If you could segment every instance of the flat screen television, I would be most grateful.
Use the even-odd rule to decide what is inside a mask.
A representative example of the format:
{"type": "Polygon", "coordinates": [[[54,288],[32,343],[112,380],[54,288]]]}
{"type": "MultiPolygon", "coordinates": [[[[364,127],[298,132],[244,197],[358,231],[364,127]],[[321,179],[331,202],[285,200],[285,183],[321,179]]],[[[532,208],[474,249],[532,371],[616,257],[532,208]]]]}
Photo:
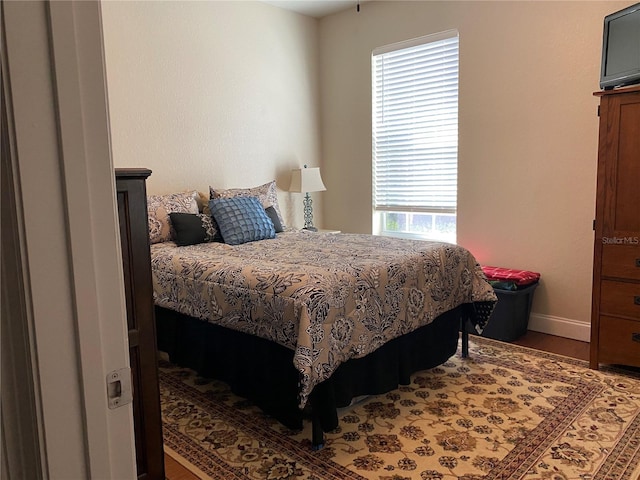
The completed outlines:
{"type": "Polygon", "coordinates": [[[620,11],[607,15],[604,20],[602,56],[600,80],[600,88],[607,90],[616,87],[640,83],[640,2],[620,11]]]}

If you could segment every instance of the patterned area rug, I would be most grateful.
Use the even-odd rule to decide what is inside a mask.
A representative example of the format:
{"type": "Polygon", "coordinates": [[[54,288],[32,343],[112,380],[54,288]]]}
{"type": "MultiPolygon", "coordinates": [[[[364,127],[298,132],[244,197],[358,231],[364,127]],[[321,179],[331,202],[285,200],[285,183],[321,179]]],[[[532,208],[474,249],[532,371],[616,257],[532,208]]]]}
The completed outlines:
{"type": "Polygon", "coordinates": [[[415,374],[411,383],[387,394],[368,398],[340,412],[340,427],[327,435],[325,448],[315,453],[310,447],[311,426],[307,424],[303,431],[290,431],[244,400],[232,394],[223,383],[200,378],[191,371],[162,363],[160,370],[161,398],[165,447],[201,478],[226,479],[318,480],[322,479],[439,480],[521,479],[526,480],[640,480],[640,375],[616,370],[592,371],[584,362],[478,337],[471,337],[470,358],[462,359],[459,353],[442,366],[415,374]]]}

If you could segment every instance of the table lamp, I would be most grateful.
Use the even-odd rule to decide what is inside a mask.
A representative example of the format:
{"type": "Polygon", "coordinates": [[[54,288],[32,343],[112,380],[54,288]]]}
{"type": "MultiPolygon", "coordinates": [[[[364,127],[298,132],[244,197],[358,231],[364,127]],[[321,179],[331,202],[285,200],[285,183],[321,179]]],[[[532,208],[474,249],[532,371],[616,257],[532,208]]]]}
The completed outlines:
{"type": "Polygon", "coordinates": [[[305,197],[303,202],[304,206],[304,229],[312,231],[317,231],[313,224],[312,200],[309,194],[311,192],[324,191],[326,190],[321,177],[319,167],[308,168],[304,164],[304,168],[292,170],[291,182],[289,191],[296,193],[305,193],[305,197]]]}

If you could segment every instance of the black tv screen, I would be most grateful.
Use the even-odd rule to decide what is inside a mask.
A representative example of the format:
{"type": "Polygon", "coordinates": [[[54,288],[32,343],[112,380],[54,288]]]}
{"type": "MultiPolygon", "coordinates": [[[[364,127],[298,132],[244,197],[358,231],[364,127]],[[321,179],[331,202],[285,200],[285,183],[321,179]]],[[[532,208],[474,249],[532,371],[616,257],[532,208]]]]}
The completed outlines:
{"type": "Polygon", "coordinates": [[[600,88],[609,89],[616,87],[640,83],[640,2],[624,9],[606,16],[604,20],[603,41],[600,83],[600,88]]]}

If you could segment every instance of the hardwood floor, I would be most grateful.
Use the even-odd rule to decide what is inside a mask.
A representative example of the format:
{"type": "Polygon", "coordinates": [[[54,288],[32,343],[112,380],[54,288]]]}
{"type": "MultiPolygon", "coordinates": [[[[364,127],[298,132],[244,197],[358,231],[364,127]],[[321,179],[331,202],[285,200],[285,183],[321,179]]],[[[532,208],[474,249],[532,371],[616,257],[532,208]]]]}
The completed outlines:
{"type": "Polygon", "coordinates": [[[590,345],[589,343],[533,331],[528,331],[526,334],[511,343],[527,347],[558,354],[587,361],[589,360],[589,351],[590,345]]]}
{"type": "MultiPolygon", "coordinates": [[[[589,357],[589,343],[546,334],[529,330],[526,334],[515,341],[513,343],[527,347],[558,354],[587,361],[589,357]]],[[[198,478],[173,459],[165,455],[165,472],[167,480],[199,480],[198,478]]]]}
{"type": "Polygon", "coordinates": [[[167,480],[201,480],[197,476],[192,473],[175,460],[169,456],[165,454],[165,476],[167,480]]]}

